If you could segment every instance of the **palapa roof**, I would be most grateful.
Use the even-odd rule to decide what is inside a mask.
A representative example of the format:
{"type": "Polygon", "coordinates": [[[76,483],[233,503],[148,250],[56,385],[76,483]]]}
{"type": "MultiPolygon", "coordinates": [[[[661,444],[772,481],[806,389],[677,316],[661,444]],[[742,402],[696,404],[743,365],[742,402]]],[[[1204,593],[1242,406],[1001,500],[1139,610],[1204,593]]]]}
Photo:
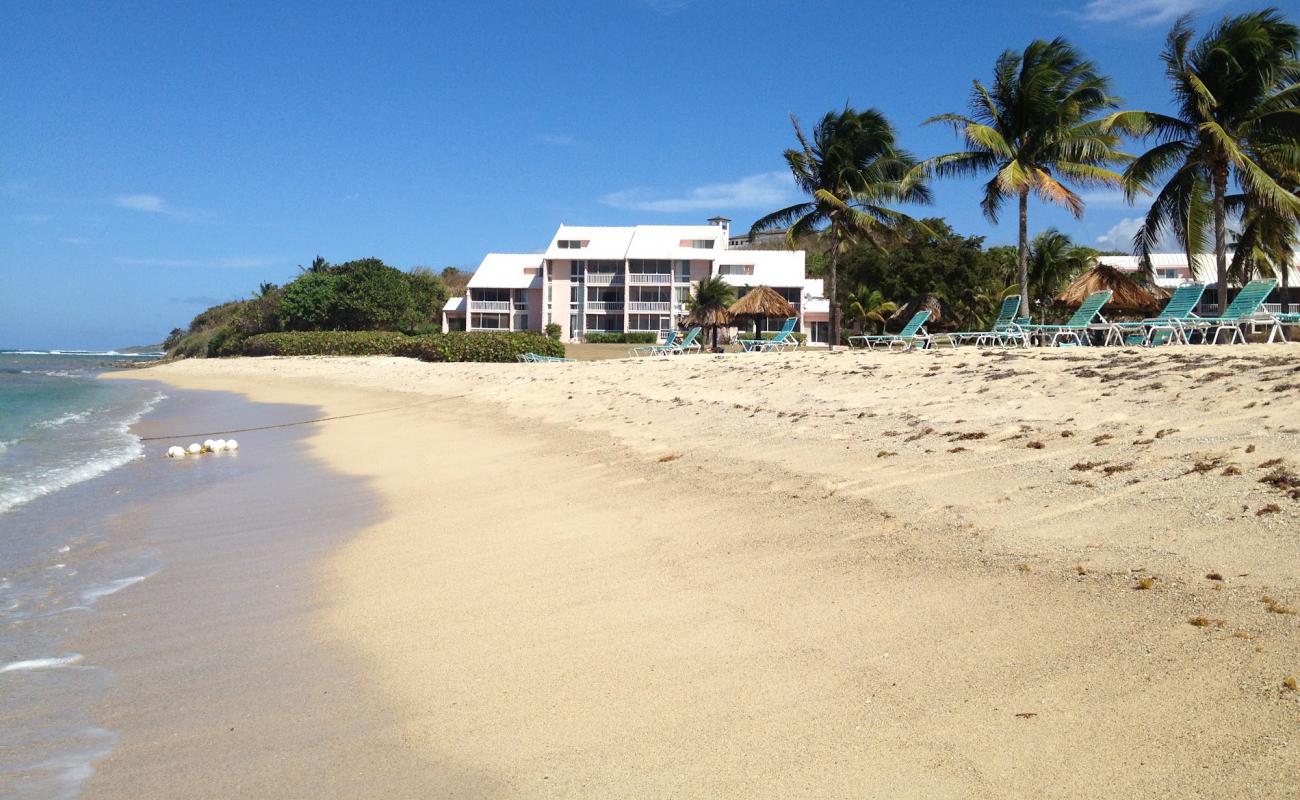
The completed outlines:
{"type": "Polygon", "coordinates": [[[1088,295],[1098,291],[1109,290],[1113,292],[1112,298],[1105,308],[1110,312],[1155,313],[1159,308],[1161,298],[1136,282],[1128,275],[1114,267],[1099,265],[1082,274],[1055,298],[1057,303],[1070,307],[1078,307],[1088,295]]]}
{"type": "Polygon", "coordinates": [[[733,321],[733,314],[723,305],[710,305],[697,307],[691,311],[687,318],[688,324],[709,327],[730,325],[733,321]]]}
{"type": "Polygon", "coordinates": [[[729,307],[730,313],[736,316],[759,317],[790,317],[797,316],[797,312],[789,302],[772,288],[765,286],[759,286],[749,291],[729,307]]]}

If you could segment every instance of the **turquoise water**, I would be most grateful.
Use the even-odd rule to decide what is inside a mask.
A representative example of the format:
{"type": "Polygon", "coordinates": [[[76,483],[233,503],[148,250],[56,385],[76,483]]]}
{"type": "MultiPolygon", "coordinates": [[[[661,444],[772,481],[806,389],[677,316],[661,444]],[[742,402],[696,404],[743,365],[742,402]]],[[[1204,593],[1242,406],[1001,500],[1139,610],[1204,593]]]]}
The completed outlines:
{"type": "Polygon", "coordinates": [[[144,580],[158,568],[151,558],[137,551],[109,546],[99,513],[123,489],[97,481],[143,456],[142,443],[128,428],[164,398],[160,389],[147,383],[96,380],[96,376],[114,362],[141,359],[109,353],[0,352],[0,798],[72,798],[95,760],[107,753],[114,735],[89,723],[85,707],[106,677],[65,646],[100,599],[144,580]]]}

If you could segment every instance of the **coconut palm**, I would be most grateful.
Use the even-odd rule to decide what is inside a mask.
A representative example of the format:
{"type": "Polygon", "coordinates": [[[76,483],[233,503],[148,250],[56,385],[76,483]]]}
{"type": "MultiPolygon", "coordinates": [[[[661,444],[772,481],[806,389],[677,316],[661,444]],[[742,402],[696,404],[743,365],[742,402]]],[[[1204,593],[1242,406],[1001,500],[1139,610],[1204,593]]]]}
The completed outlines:
{"type": "Polygon", "coordinates": [[[1015,197],[1019,206],[1018,265],[1022,304],[1029,303],[1028,263],[1029,259],[1028,195],[1068,209],[1076,218],[1082,216],[1086,204],[1065,182],[1085,187],[1121,184],[1121,175],[1108,167],[1129,158],[1117,150],[1119,137],[1103,128],[1100,113],[1117,105],[1117,99],[1111,95],[1109,81],[1066,40],[1058,38],[1051,41],[1035,40],[1021,53],[1008,50],[996,60],[992,87],[974,80],[970,100],[971,114],[940,114],[925,123],[948,123],[964,141],[967,149],[926,160],[921,169],[940,176],[977,176],[993,173],[985,185],[981,207],[987,219],[996,223],[1004,200],[1015,197]]]}
{"type": "Polygon", "coordinates": [[[898,307],[896,303],[886,300],[880,291],[860,286],[851,294],[846,297],[841,308],[842,315],[853,324],[855,333],[861,333],[864,325],[870,323],[875,324],[877,333],[881,332],[888,316],[896,311],[898,307]]]}
{"type": "Polygon", "coordinates": [[[1032,299],[1041,306],[1050,305],[1054,296],[1074,278],[1094,266],[1096,254],[1091,249],[1074,244],[1067,235],[1054,228],[1050,228],[1035,236],[1031,243],[1028,273],[1032,299]]]}
{"type": "Polygon", "coordinates": [[[1275,9],[1228,17],[1194,44],[1189,16],[1178,20],[1168,36],[1162,57],[1178,113],[1174,116],[1146,111],[1118,112],[1109,118],[1106,126],[1156,140],[1154,146],[1127,166],[1124,186],[1129,199],[1164,180],[1134,240],[1134,252],[1147,257],[1165,232],[1172,232],[1191,257],[1203,248],[1212,223],[1219,308],[1226,302],[1228,270],[1227,245],[1227,216],[1230,211],[1245,211],[1250,206],[1291,214],[1300,212],[1300,199],[1276,180],[1278,172],[1300,170],[1300,65],[1296,64],[1300,29],[1284,21],[1275,9]],[[1228,195],[1230,181],[1241,187],[1241,194],[1228,195]]]}
{"type": "Polygon", "coordinates": [[[1242,285],[1257,276],[1271,276],[1281,280],[1281,312],[1289,312],[1289,277],[1300,248],[1300,216],[1281,213],[1274,210],[1256,206],[1244,212],[1242,231],[1234,243],[1230,272],[1242,285]]]}
{"type": "Polygon", "coordinates": [[[711,331],[712,349],[718,350],[718,328],[731,323],[732,315],[727,309],[736,299],[735,288],[720,276],[715,275],[701,280],[695,284],[693,292],[686,305],[690,324],[699,325],[711,331]]]}
{"type": "Polygon", "coordinates": [[[899,146],[893,128],[882,113],[872,108],[860,112],[846,106],[843,111],[827,113],[814,129],[810,140],[804,133],[796,117],[791,117],[799,147],[785,150],[784,157],[800,190],[810,198],[762,217],[751,226],[750,234],[785,228],[787,245],[823,229],[829,254],[827,295],[831,298],[829,346],[833,349],[840,338],[840,310],[837,301],[837,268],[839,256],[852,243],[863,240],[881,248],[906,239],[908,232],[921,224],[888,206],[899,202],[928,203],[932,199],[919,174],[915,173],[916,158],[899,146]]]}

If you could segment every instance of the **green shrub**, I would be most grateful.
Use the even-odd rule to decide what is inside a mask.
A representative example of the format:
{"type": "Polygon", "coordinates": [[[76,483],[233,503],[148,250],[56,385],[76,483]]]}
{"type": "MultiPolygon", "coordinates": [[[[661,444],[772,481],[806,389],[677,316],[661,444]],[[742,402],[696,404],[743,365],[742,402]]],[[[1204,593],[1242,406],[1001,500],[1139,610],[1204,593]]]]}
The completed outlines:
{"type": "Polygon", "coordinates": [[[306,272],[280,290],[279,315],[286,329],[299,331],[320,330],[329,327],[335,315],[338,302],[338,277],[327,272],[306,272]]]}
{"type": "Polygon", "coordinates": [[[658,334],[651,332],[611,332],[607,333],[591,332],[584,335],[585,342],[594,344],[601,343],[624,344],[652,344],[658,341],[658,334]]]}
{"type": "Polygon", "coordinates": [[[375,355],[394,355],[399,348],[409,337],[399,333],[382,331],[295,331],[258,334],[242,340],[237,352],[223,352],[222,355],[240,354],[251,356],[294,356],[317,355],[348,356],[375,355]]]}
{"type": "Polygon", "coordinates": [[[463,362],[512,362],[525,353],[562,357],[565,353],[564,344],[547,336],[534,332],[491,333],[474,331],[431,334],[406,338],[397,348],[394,354],[429,361],[463,362]]]}
{"type": "Polygon", "coordinates": [[[558,323],[550,322],[545,327],[545,332],[548,337],[558,340],[560,337],[562,329],[558,323]]]}

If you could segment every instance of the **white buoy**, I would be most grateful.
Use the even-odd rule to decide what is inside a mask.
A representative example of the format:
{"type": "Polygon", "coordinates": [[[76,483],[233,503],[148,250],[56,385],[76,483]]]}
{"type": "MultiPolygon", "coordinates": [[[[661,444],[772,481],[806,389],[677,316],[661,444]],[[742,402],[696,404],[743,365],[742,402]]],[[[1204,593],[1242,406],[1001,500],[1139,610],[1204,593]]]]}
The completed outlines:
{"type": "Polygon", "coordinates": [[[197,443],[192,443],[188,448],[188,453],[196,455],[202,451],[202,447],[197,443]]]}
{"type": "Polygon", "coordinates": [[[214,445],[214,440],[208,439],[203,442],[202,448],[206,450],[212,450],[214,445]]]}
{"type": "Polygon", "coordinates": [[[226,440],[222,439],[216,439],[211,446],[212,452],[221,452],[226,449],[227,445],[226,440]]]}
{"type": "Polygon", "coordinates": [[[226,440],[225,445],[226,449],[232,451],[238,449],[239,443],[233,439],[229,439],[231,440],[226,440]]]}
{"type": "Polygon", "coordinates": [[[170,458],[177,458],[184,457],[186,453],[182,447],[176,446],[171,446],[167,451],[167,456],[170,458]]]}

